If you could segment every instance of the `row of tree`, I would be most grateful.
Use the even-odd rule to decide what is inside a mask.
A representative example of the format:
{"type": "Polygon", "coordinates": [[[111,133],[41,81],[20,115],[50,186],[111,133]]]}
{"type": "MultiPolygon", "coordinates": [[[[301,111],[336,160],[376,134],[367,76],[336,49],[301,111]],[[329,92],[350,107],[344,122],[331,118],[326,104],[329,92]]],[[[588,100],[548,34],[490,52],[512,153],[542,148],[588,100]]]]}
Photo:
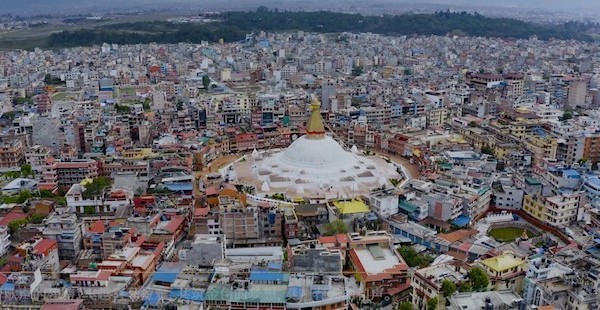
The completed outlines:
{"type": "Polygon", "coordinates": [[[263,7],[256,11],[244,12],[228,12],[225,21],[206,24],[176,24],[165,22],[145,22],[114,24],[95,28],[61,32],[52,34],[48,41],[49,47],[69,47],[101,44],[105,42],[121,44],[166,43],[216,41],[221,38],[228,42],[241,40],[246,33],[253,31],[275,31],[298,30],[323,33],[354,32],[369,32],[387,35],[445,35],[451,33],[487,37],[526,38],[535,35],[542,39],[571,39],[591,41],[592,37],[584,32],[593,28],[594,24],[568,23],[561,25],[542,25],[506,18],[492,18],[476,14],[445,12],[430,14],[416,14],[369,16],[322,11],[318,12],[294,12],[270,10],[263,7]]]}

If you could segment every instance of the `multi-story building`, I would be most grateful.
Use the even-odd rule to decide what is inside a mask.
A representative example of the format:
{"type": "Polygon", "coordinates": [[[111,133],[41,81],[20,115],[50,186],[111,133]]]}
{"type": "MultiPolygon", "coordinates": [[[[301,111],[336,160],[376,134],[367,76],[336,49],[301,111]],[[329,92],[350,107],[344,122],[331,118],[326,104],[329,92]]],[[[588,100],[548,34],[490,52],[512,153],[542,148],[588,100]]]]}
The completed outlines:
{"type": "Polygon", "coordinates": [[[594,133],[592,134],[586,134],[584,140],[584,148],[583,157],[593,163],[597,163],[600,162],[600,133],[594,133]]]}
{"type": "MultiPolygon", "coordinates": [[[[51,239],[37,237],[20,244],[16,249],[16,253],[13,257],[20,259],[18,266],[13,266],[10,268],[14,271],[24,271],[33,272],[38,269],[45,274],[45,277],[57,279],[59,270],[60,270],[58,249],[56,241],[51,239]]],[[[9,262],[13,263],[17,261],[9,259],[9,262]]]]}
{"type": "Polygon", "coordinates": [[[226,236],[227,241],[237,246],[247,246],[260,244],[269,245],[278,245],[282,243],[282,223],[283,217],[282,212],[274,208],[266,208],[256,207],[248,205],[244,206],[241,201],[228,196],[219,196],[219,218],[220,228],[226,236]]]}
{"type": "Polygon", "coordinates": [[[43,235],[46,237],[57,241],[59,254],[60,258],[66,260],[72,260],[77,258],[82,247],[82,224],[75,214],[65,212],[61,210],[51,213],[45,220],[46,227],[43,231],[43,235]]]}
{"type": "Polygon", "coordinates": [[[411,278],[412,293],[411,294],[411,302],[419,309],[423,309],[427,306],[429,299],[438,298],[439,303],[438,308],[442,308],[445,298],[442,297],[442,281],[447,280],[458,286],[464,281],[467,271],[463,269],[457,264],[447,263],[434,265],[416,270],[411,278]]]}
{"type": "Polygon", "coordinates": [[[393,238],[386,232],[376,231],[374,232],[368,232],[363,236],[356,233],[350,234],[350,239],[348,243],[349,248],[348,252],[350,265],[357,279],[365,287],[365,297],[372,299],[380,299],[386,296],[398,297],[404,294],[408,294],[408,291],[411,286],[408,274],[408,266],[404,261],[393,245],[393,238]]]}
{"type": "Polygon", "coordinates": [[[25,156],[25,162],[30,165],[34,171],[38,172],[42,172],[42,165],[43,167],[51,156],[51,151],[45,147],[40,145],[35,145],[26,149],[25,156]]]}
{"type": "Polygon", "coordinates": [[[118,209],[132,205],[134,194],[130,191],[123,189],[108,189],[98,196],[92,197],[87,197],[85,194],[85,187],[80,184],[73,184],[66,194],[67,204],[71,211],[79,214],[90,213],[115,213],[118,209]]]}
{"type": "Polygon", "coordinates": [[[544,197],[536,195],[526,195],[524,199],[523,210],[534,217],[552,226],[560,227],[564,227],[576,221],[580,212],[581,202],[581,194],[577,193],[565,193],[550,197],[544,197]]]}
{"type": "Polygon", "coordinates": [[[520,257],[510,251],[505,251],[505,252],[497,256],[479,261],[475,264],[480,266],[487,272],[489,279],[489,287],[493,290],[499,291],[508,289],[512,289],[519,292],[523,289],[525,273],[527,265],[527,260],[520,257]]]}
{"type": "Polygon", "coordinates": [[[54,158],[50,158],[42,168],[42,180],[39,185],[41,189],[54,190],[58,188],[69,189],[72,185],[77,184],[88,178],[94,178],[98,176],[98,163],[94,160],[89,159],[60,162],[55,160],[54,158]]]}
{"type": "Polygon", "coordinates": [[[19,170],[25,159],[25,148],[24,144],[21,140],[16,139],[0,144],[0,171],[12,171],[19,170]]]}
{"type": "Polygon", "coordinates": [[[9,234],[7,226],[0,225],[0,256],[2,256],[7,253],[10,245],[11,245],[10,238],[10,234],[9,234]]]}

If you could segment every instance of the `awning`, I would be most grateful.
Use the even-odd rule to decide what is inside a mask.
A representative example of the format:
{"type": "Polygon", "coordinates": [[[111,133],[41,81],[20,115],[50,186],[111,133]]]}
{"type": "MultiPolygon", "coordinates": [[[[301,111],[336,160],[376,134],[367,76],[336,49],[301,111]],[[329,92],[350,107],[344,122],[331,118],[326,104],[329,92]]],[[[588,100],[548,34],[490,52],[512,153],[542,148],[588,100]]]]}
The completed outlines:
{"type": "Polygon", "coordinates": [[[466,226],[470,223],[471,219],[469,217],[462,215],[458,217],[451,223],[457,226],[462,227],[466,226]]]}

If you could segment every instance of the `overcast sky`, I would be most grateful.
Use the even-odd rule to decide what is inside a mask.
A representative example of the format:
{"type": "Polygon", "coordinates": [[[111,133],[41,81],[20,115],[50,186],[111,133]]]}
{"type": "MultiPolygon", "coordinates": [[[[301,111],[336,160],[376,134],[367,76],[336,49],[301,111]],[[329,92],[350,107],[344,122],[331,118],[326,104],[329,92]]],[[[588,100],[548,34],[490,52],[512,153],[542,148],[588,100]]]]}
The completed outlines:
{"type": "Polygon", "coordinates": [[[359,5],[364,7],[377,2],[393,6],[406,6],[406,3],[437,3],[456,6],[461,5],[468,6],[472,5],[481,6],[508,6],[532,8],[539,8],[570,11],[570,12],[596,10],[600,9],[600,0],[425,0],[332,0],[100,0],[0,0],[0,13],[12,13],[21,15],[66,13],[70,14],[77,13],[87,13],[96,11],[111,10],[118,8],[131,8],[160,9],[166,7],[174,8],[178,6],[199,9],[203,8],[208,9],[218,8],[223,9],[230,9],[255,7],[262,4],[272,7],[279,6],[300,8],[304,5],[330,7],[335,7],[339,8],[345,5],[359,5]]]}

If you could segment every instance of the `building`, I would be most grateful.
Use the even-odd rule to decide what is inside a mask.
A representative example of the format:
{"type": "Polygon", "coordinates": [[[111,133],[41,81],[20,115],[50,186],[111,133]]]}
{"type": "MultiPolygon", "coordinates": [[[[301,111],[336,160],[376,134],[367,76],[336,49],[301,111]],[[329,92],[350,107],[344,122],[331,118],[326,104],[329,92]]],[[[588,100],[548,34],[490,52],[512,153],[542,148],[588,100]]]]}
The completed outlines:
{"type": "Polygon", "coordinates": [[[55,160],[54,158],[50,158],[42,168],[42,179],[39,185],[40,189],[53,190],[60,188],[67,190],[72,186],[81,182],[86,179],[92,179],[98,176],[98,163],[94,160],[89,159],[60,162],[55,160]]]}
{"type": "Polygon", "coordinates": [[[25,162],[30,165],[34,171],[38,172],[42,172],[42,166],[44,166],[46,162],[51,156],[51,150],[43,146],[39,145],[35,145],[26,149],[25,156],[25,162]]]}
{"type": "Polygon", "coordinates": [[[437,306],[441,308],[444,300],[442,288],[442,283],[444,280],[448,280],[455,284],[458,287],[464,280],[467,274],[466,270],[461,268],[459,264],[447,263],[443,263],[436,265],[434,265],[416,270],[411,278],[412,293],[411,294],[411,302],[419,309],[425,308],[429,300],[437,297],[440,304],[437,306]]]}
{"type": "Polygon", "coordinates": [[[8,251],[11,244],[10,237],[7,226],[0,225],[0,256],[4,256],[8,251]]]}
{"type": "Polygon", "coordinates": [[[514,252],[506,251],[504,253],[478,262],[476,264],[481,266],[487,273],[489,278],[489,288],[498,291],[510,289],[517,291],[522,291],[524,283],[525,272],[527,267],[527,260],[517,256],[514,252]]]}
{"type": "Polygon", "coordinates": [[[393,238],[387,232],[378,231],[374,232],[367,232],[365,236],[354,233],[350,235],[348,254],[349,263],[358,281],[364,285],[365,289],[365,296],[370,299],[380,299],[386,296],[397,297],[402,293],[407,293],[411,286],[408,274],[408,266],[396,250],[392,242],[393,238]]]}
{"type": "Polygon", "coordinates": [[[568,91],[567,106],[570,108],[582,107],[586,107],[587,85],[587,81],[581,78],[579,78],[572,81],[568,91]]]}
{"type": "Polygon", "coordinates": [[[67,213],[62,210],[51,213],[45,220],[46,227],[43,231],[43,235],[46,237],[57,241],[58,249],[60,258],[66,260],[72,260],[77,258],[82,248],[82,224],[75,214],[71,213],[67,213]]]}
{"type": "Polygon", "coordinates": [[[449,306],[445,309],[452,310],[477,309],[495,309],[499,310],[526,309],[523,305],[523,300],[514,290],[504,290],[500,291],[481,292],[463,293],[458,293],[454,294],[448,298],[449,306]]]}
{"type": "Polygon", "coordinates": [[[5,142],[0,144],[0,171],[15,171],[20,170],[21,165],[25,162],[25,148],[24,144],[21,140],[15,139],[9,142],[5,142]]]}
{"type": "Polygon", "coordinates": [[[56,299],[47,301],[42,305],[41,310],[85,310],[84,301],[83,299],[56,299]]]}
{"type": "Polygon", "coordinates": [[[523,210],[532,216],[552,226],[559,227],[565,227],[577,220],[580,211],[581,203],[581,194],[577,193],[563,193],[559,195],[548,197],[544,197],[536,195],[525,195],[523,206],[523,210]]]}
{"type": "Polygon", "coordinates": [[[46,277],[56,279],[60,270],[59,259],[59,253],[56,241],[51,239],[38,237],[25,241],[16,247],[15,254],[8,259],[9,265],[12,265],[11,269],[14,271],[25,271],[32,272],[39,269],[46,277]]]}
{"type": "Polygon", "coordinates": [[[110,189],[98,196],[92,197],[87,197],[85,194],[85,187],[80,184],[73,184],[66,194],[67,204],[71,211],[80,214],[111,213],[113,213],[122,208],[133,205],[133,193],[124,189],[110,189]]]}
{"type": "Polygon", "coordinates": [[[239,200],[226,196],[219,196],[219,218],[220,228],[227,239],[228,243],[232,246],[236,247],[255,246],[261,245],[265,246],[274,245],[283,245],[282,227],[283,213],[275,208],[267,208],[244,205],[239,200]]]}
{"type": "Polygon", "coordinates": [[[33,191],[37,190],[38,185],[38,181],[34,179],[20,178],[16,178],[10,182],[6,185],[2,187],[2,194],[10,196],[11,195],[16,195],[23,191],[33,192],[33,191]]]}

